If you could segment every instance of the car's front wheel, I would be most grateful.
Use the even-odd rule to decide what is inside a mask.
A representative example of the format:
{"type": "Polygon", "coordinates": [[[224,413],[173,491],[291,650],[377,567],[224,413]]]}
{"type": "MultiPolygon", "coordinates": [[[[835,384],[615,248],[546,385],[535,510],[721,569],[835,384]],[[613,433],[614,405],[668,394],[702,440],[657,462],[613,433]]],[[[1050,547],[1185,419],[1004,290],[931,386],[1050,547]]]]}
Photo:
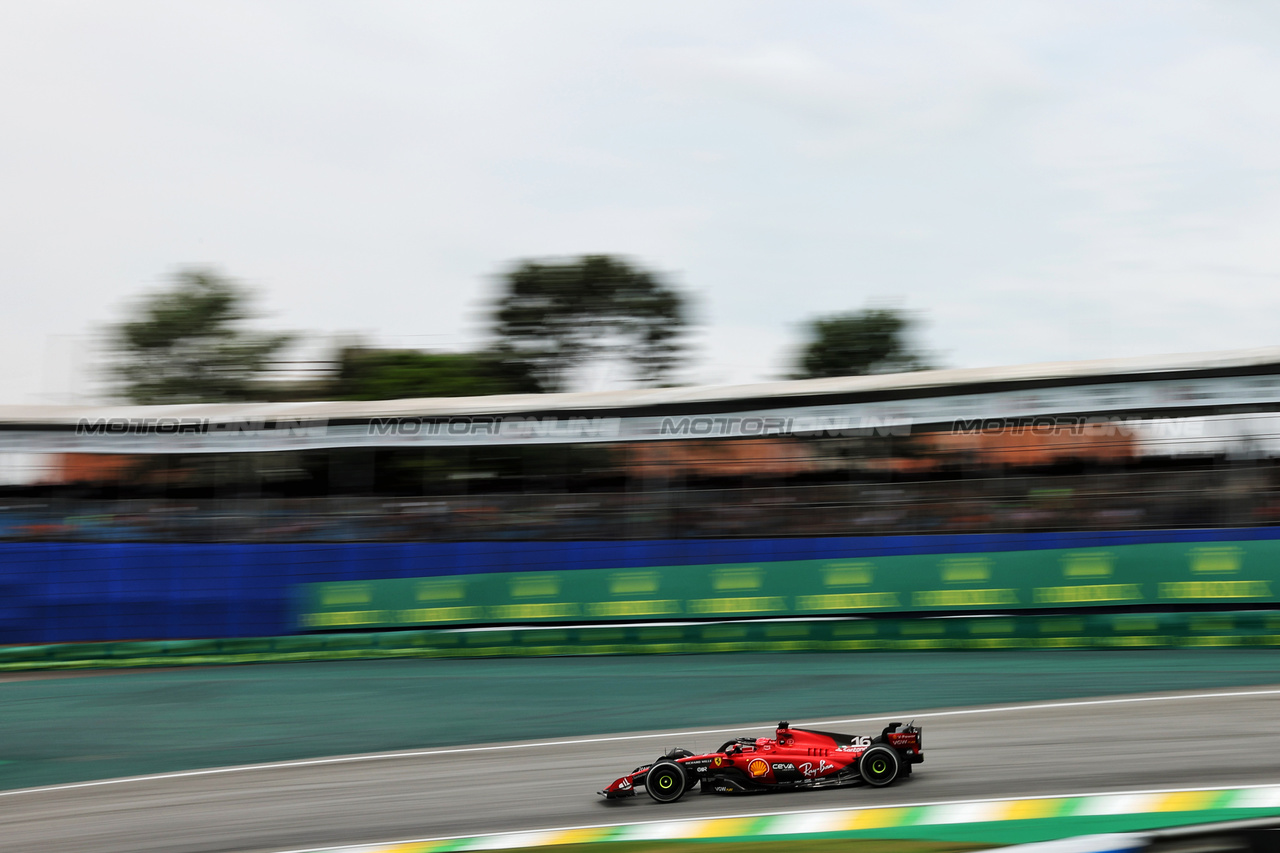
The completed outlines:
{"type": "Polygon", "coordinates": [[[645,788],[651,798],[660,803],[669,803],[674,802],[682,796],[687,786],[687,779],[683,768],[677,763],[670,761],[661,761],[652,766],[646,775],[645,788]]]}
{"type": "Polygon", "coordinates": [[[886,745],[878,744],[870,747],[862,755],[859,760],[859,772],[862,778],[868,785],[879,787],[891,784],[898,776],[902,767],[902,761],[896,750],[886,745]]]}

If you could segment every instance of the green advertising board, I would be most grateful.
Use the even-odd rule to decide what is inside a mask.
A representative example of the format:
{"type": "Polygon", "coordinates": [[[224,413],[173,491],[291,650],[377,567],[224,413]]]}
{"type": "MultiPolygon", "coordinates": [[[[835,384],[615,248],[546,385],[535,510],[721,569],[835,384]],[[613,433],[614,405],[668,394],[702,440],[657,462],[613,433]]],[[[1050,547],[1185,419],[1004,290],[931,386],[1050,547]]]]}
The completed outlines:
{"type": "Polygon", "coordinates": [[[703,654],[741,652],[859,652],[866,651],[1210,649],[1274,649],[1280,646],[1280,613],[1268,610],[1196,612],[1094,612],[1065,614],[1030,611],[999,616],[919,618],[912,614],[874,619],[801,619],[704,623],[549,626],[507,626],[497,629],[420,628],[394,631],[352,631],[252,638],[56,644],[0,647],[0,671],[202,665],[368,659],[534,657],[570,655],[703,654]]]}
{"type": "Polygon", "coordinates": [[[1172,543],[1127,545],[1096,549],[1059,549],[725,564],[473,574],[300,585],[298,623],[302,630],[461,625],[484,623],[601,622],[906,613],[979,612],[1053,608],[1160,606],[1213,603],[1245,609],[1274,602],[1273,584],[1280,561],[1280,540],[1214,543],[1172,543]]]}

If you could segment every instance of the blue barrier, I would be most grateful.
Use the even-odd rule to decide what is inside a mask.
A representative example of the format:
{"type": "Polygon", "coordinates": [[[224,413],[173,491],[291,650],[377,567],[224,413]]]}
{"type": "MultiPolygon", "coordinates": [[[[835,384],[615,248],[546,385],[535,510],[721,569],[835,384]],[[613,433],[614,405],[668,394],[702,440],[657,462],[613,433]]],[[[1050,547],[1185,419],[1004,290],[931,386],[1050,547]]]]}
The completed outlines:
{"type": "Polygon", "coordinates": [[[346,543],[236,544],[0,542],[0,644],[277,636],[294,632],[291,598],[298,584],[473,573],[617,568],[905,555],[1100,547],[1167,542],[1212,542],[1280,539],[1280,526],[1242,529],[766,539],[567,542],[346,543]]]}

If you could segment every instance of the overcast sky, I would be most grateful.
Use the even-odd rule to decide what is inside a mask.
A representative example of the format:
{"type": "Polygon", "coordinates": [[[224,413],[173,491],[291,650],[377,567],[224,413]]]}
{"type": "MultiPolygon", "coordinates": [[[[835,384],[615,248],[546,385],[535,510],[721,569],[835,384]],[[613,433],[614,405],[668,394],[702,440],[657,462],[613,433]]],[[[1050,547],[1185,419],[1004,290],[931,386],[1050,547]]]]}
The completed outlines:
{"type": "Polygon", "coordinates": [[[550,2],[63,2],[0,0],[0,403],[68,402],[92,393],[93,333],[182,265],[214,265],[258,289],[270,325],[318,335],[357,333],[378,344],[458,349],[479,341],[494,278],[516,258],[602,253],[628,254],[690,292],[703,326],[687,381],[722,383],[781,377],[806,318],[885,303],[921,313],[924,342],[946,366],[980,366],[1280,344],[1280,5],[1272,3],[950,3],[550,2]]]}

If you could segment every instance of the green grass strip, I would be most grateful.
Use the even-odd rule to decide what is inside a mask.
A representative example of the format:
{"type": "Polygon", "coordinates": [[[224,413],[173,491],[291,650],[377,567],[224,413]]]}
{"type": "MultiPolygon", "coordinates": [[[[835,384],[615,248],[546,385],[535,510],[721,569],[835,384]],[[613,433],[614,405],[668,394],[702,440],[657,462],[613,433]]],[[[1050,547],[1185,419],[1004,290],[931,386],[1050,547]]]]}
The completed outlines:
{"type": "Polygon", "coordinates": [[[783,625],[766,622],[671,626],[613,625],[546,629],[517,627],[500,631],[427,629],[377,633],[315,634],[273,637],[168,641],[104,642],[0,648],[0,672],[249,664],[378,659],[461,659],[773,652],[986,651],[1273,648],[1280,645],[1280,634],[1274,633],[1275,617],[1257,611],[1218,615],[1212,622],[1194,613],[1143,614],[1141,620],[1101,612],[1067,619],[1021,614],[994,620],[977,617],[950,619],[907,618],[797,622],[783,625]],[[1005,636],[988,636],[997,627],[1005,636]]]}

